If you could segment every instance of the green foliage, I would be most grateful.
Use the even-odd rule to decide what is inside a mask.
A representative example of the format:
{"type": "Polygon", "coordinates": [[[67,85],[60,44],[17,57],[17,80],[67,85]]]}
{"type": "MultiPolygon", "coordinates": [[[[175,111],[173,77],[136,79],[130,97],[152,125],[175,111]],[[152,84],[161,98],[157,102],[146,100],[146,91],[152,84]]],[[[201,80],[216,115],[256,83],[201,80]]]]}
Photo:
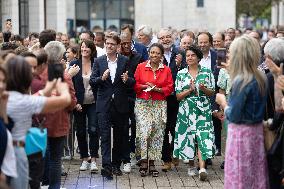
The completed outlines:
{"type": "Polygon", "coordinates": [[[255,18],[263,17],[264,16],[268,16],[269,12],[270,12],[272,3],[274,2],[278,2],[281,0],[236,0],[236,8],[237,18],[242,14],[246,14],[247,16],[251,16],[255,18]]]}

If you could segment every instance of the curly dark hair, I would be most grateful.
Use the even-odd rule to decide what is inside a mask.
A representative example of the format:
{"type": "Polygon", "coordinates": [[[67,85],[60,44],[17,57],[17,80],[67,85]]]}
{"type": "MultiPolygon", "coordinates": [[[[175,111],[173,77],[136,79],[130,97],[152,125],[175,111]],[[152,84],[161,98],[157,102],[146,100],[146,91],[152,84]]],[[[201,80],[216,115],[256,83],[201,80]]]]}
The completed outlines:
{"type": "Polygon", "coordinates": [[[186,54],[188,52],[186,51],[191,51],[195,53],[199,60],[201,60],[203,58],[203,54],[199,47],[195,45],[190,45],[185,51],[186,54]]]}
{"type": "Polygon", "coordinates": [[[164,55],[164,48],[161,44],[157,43],[154,43],[149,47],[148,52],[150,52],[150,50],[154,47],[156,47],[160,49],[161,53],[161,55],[164,55]]]}

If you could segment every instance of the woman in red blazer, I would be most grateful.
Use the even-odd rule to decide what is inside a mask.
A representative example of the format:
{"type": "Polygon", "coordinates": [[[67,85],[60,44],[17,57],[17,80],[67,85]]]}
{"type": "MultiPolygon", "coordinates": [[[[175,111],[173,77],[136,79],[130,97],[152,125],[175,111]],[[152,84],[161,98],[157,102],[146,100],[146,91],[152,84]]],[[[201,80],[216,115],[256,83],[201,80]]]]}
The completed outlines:
{"type": "Polygon", "coordinates": [[[166,126],[167,114],[167,106],[166,97],[170,95],[173,91],[173,81],[170,68],[164,65],[162,60],[163,60],[164,49],[161,44],[154,43],[149,49],[149,60],[138,65],[135,74],[136,83],[134,88],[136,92],[135,113],[137,122],[136,131],[137,135],[136,140],[136,155],[141,157],[141,161],[140,172],[142,177],[146,175],[149,168],[149,173],[154,177],[157,177],[159,173],[155,168],[154,161],[161,159],[161,155],[164,131],[166,126]]]}

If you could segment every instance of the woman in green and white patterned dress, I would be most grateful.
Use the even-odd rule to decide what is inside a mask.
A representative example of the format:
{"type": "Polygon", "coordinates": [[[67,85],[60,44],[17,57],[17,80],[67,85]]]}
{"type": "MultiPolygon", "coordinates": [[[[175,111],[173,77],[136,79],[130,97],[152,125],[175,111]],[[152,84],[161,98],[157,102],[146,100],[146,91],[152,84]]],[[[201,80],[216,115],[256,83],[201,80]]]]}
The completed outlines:
{"type": "MultiPolygon", "coordinates": [[[[214,94],[214,86],[215,84],[214,77],[210,69],[208,69],[199,65],[199,61],[202,59],[203,55],[200,49],[195,46],[191,46],[186,51],[186,60],[188,67],[178,72],[175,84],[176,95],[178,100],[180,101],[175,132],[174,145],[174,150],[173,154],[174,158],[178,158],[184,160],[193,160],[197,151],[200,166],[199,175],[200,180],[206,180],[207,174],[205,167],[205,160],[213,157],[215,153],[214,136],[214,129],[212,121],[212,114],[211,109],[210,96],[214,94]],[[196,146],[197,143],[197,150],[196,146]]],[[[196,168],[190,167],[187,173],[191,176],[197,174],[196,168]]]]}
{"type": "MultiPolygon", "coordinates": [[[[227,100],[231,90],[231,82],[230,77],[228,72],[229,66],[229,47],[227,47],[226,54],[226,63],[220,63],[222,64],[221,68],[222,67],[219,72],[218,78],[217,85],[219,88],[219,93],[223,94],[226,96],[227,100]]],[[[224,121],[223,122],[223,128],[224,128],[226,133],[227,133],[228,121],[224,116],[224,112],[222,111],[221,110],[222,117],[224,121]]],[[[225,169],[224,168],[225,161],[223,161],[220,166],[221,169],[225,169]]]]}

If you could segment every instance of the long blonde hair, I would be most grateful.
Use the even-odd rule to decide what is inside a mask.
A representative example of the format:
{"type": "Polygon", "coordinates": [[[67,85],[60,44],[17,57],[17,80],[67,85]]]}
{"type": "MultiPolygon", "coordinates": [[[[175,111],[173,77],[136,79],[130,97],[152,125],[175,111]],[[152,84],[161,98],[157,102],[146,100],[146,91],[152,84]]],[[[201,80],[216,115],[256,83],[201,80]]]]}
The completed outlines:
{"type": "Polygon", "coordinates": [[[263,96],[265,94],[266,78],[264,74],[257,69],[258,66],[260,62],[260,46],[257,41],[253,38],[247,35],[238,38],[233,41],[230,47],[230,76],[232,83],[233,86],[235,82],[240,82],[239,88],[239,92],[240,91],[249,83],[255,78],[258,84],[260,91],[260,92],[263,96]]]}

